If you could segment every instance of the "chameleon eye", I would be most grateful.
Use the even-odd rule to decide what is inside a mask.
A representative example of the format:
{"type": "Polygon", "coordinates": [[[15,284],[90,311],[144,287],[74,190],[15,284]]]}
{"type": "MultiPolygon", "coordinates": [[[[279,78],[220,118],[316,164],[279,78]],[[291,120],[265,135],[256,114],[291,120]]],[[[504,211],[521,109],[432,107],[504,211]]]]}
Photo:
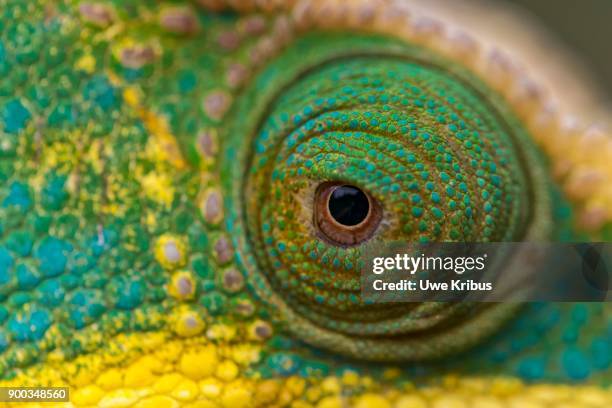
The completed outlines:
{"type": "Polygon", "coordinates": [[[290,46],[278,49],[240,92],[224,134],[221,169],[227,225],[239,251],[242,266],[255,292],[295,338],[320,348],[356,358],[377,361],[414,361],[438,358],[465,350],[492,334],[517,312],[517,304],[419,303],[367,304],[360,299],[363,256],[370,247],[388,242],[486,242],[547,241],[555,238],[557,206],[565,205],[557,196],[550,169],[540,150],[528,114],[533,108],[530,97],[538,92],[526,92],[521,104],[511,102],[502,92],[512,72],[503,61],[493,60],[489,83],[471,69],[428,47],[368,33],[322,32],[297,32],[290,46]]]}
{"type": "Polygon", "coordinates": [[[405,49],[408,56],[415,52],[414,60],[398,54],[394,43],[384,56],[384,47],[358,49],[341,59],[327,56],[325,52],[360,46],[363,42],[340,36],[333,48],[325,48],[331,42],[305,41],[271,63],[269,69],[281,77],[265,103],[269,76],[265,71],[244,97],[244,111],[236,112],[237,117],[257,117],[250,130],[250,147],[243,139],[251,121],[236,129],[228,151],[227,169],[228,179],[242,181],[226,187],[234,193],[230,222],[245,259],[244,265],[255,280],[254,286],[275,310],[280,310],[293,335],[322,348],[371,360],[407,359],[415,360],[439,356],[437,345],[445,344],[445,351],[461,350],[492,331],[514,312],[515,306],[484,307],[464,304],[364,304],[361,300],[361,255],[373,244],[396,241],[465,241],[470,242],[545,239],[551,232],[551,209],[547,188],[549,182],[526,131],[499,97],[470,74],[414,49],[405,49]],[[494,319],[475,335],[472,329],[482,318],[494,319]],[[457,330],[450,348],[446,345],[448,331],[457,330]],[[426,336],[427,342],[415,340],[426,336]]]}
{"type": "Polygon", "coordinates": [[[355,186],[341,183],[325,182],[320,185],[315,192],[314,205],[314,218],[315,226],[323,237],[333,244],[341,246],[357,245],[371,237],[380,223],[382,216],[382,210],[380,204],[366,192],[355,186]]]}

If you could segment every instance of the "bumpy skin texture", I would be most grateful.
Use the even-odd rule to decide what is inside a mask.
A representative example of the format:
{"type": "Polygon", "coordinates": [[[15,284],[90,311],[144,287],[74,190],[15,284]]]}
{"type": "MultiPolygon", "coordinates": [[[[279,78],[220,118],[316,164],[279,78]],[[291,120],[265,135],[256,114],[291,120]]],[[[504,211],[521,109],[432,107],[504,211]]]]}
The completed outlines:
{"type": "Polygon", "coordinates": [[[579,151],[541,148],[513,106],[474,73],[423,45],[372,32],[364,19],[333,30],[298,27],[297,20],[282,12],[216,13],[175,3],[136,0],[94,3],[0,0],[0,385],[70,385],[72,406],[202,407],[279,406],[309,407],[536,406],[610,406],[612,353],[608,304],[552,304],[467,306],[428,304],[379,308],[360,304],[358,270],[361,247],[341,248],[319,238],[312,223],[312,198],[319,183],[338,179],[363,187],[383,205],[385,216],[372,241],[431,241],[612,240],[609,211],[598,225],[576,222],[584,206],[606,202],[597,188],[565,194],[551,176],[559,157],[580,159],[579,151]]]}

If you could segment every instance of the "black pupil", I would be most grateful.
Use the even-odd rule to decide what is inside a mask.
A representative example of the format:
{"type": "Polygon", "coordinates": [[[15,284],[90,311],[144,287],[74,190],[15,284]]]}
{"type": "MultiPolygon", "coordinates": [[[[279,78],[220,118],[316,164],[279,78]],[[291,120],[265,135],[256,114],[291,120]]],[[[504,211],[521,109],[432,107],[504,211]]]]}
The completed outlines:
{"type": "Polygon", "coordinates": [[[347,226],[352,226],[357,225],[364,221],[368,214],[369,210],[369,201],[365,193],[358,188],[350,185],[344,185],[337,188],[331,193],[328,204],[329,211],[332,217],[340,224],[347,226]]]}

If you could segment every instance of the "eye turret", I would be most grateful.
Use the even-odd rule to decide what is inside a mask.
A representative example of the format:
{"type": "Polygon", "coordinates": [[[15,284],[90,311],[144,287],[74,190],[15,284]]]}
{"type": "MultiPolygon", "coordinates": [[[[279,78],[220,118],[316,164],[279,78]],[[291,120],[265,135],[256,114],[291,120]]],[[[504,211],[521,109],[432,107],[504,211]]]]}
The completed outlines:
{"type": "Polygon", "coordinates": [[[236,115],[253,120],[237,128],[227,147],[227,180],[240,180],[225,187],[233,193],[230,225],[236,237],[252,287],[298,339],[335,352],[369,360],[420,360],[464,349],[496,329],[516,308],[512,306],[484,306],[463,304],[411,303],[365,304],[361,299],[361,275],[366,247],[389,242],[486,242],[548,239],[552,227],[547,175],[529,135],[502,100],[475,77],[419,49],[377,45],[338,35],[327,42],[302,40],[272,63],[248,91],[236,115]],[[349,50],[342,57],[325,55],[341,49],[349,50]],[[273,88],[268,82],[271,77],[280,78],[273,88]]]}

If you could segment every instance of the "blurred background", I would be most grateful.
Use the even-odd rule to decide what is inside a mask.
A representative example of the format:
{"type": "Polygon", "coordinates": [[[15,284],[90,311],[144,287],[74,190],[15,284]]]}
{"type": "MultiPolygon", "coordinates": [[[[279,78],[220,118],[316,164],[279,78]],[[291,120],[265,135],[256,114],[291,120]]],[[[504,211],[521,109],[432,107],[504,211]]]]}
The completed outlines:
{"type": "Polygon", "coordinates": [[[496,0],[499,2],[519,6],[532,15],[534,19],[540,22],[560,40],[582,59],[587,69],[594,75],[593,82],[604,85],[608,99],[612,99],[612,0],[496,0]]]}

